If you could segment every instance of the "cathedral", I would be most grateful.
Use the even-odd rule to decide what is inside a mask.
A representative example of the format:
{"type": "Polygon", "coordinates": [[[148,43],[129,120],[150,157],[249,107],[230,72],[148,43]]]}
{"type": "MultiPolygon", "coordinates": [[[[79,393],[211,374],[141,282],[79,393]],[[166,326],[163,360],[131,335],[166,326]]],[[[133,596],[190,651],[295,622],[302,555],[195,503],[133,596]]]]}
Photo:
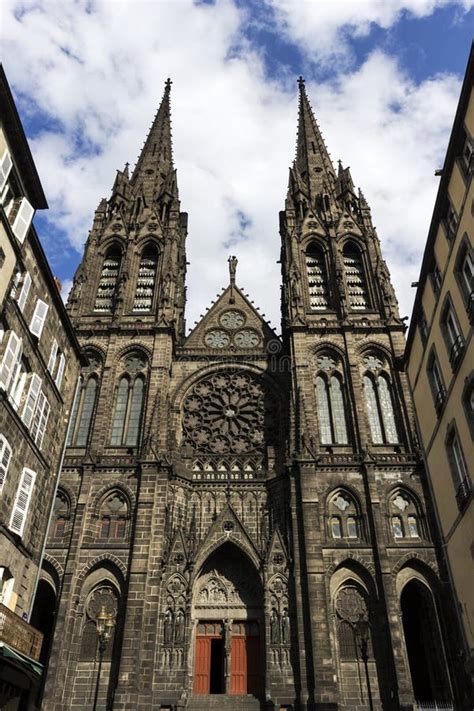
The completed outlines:
{"type": "Polygon", "coordinates": [[[456,670],[457,636],[445,570],[414,427],[414,416],[403,366],[404,326],[366,198],[355,189],[349,168],[333,166],[300,77],[296,155],[279,221],[281,240],[281,336],[275,333],[239,286],[238,258],[229,256],[229,278],[220,295],[189,334],[185,330],[187,214],[181,210],[170,128],[170,80],[133,172],[118,170],[110,199],[100,200],[68,301],[68,311],[85,357],[69,425],[66,449],[43,568],[59,600],[41,707],[47,711],[94,708],[119,710],[290,709],[312,710],[413,709],[449,701],[463,698],[464,691],[456,670]],[[98,651],[98,621],[106,618],[109,638],[98,651]]]}

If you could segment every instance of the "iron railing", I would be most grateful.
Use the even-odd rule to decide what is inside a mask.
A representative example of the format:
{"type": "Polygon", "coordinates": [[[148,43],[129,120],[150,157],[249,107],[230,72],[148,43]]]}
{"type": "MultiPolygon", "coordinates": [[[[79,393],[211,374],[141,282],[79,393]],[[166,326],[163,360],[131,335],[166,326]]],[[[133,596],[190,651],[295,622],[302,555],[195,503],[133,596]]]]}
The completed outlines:
{"type": "Polygon", "coordinates": [[[416,711],[454,711],[454,707],[453,702],[449,701],[436,701],[426,702],[420,701],[415,703],[414,707],[416,711]]]}
{"type": "Polygon", "coordinates": [[[23,620],[17,615],[4,605],[0,603],[0,640],[14,649],[34,660],[39,660],[43,639],[43,634],[23,620]]]}
{"type": "Polygon", "coordinates": [[[459,485],[456,493],[456,497],[459,509],[462,510],[469,499],[471,494],[471,483],[468,477],[464,477],[459,485]]]}

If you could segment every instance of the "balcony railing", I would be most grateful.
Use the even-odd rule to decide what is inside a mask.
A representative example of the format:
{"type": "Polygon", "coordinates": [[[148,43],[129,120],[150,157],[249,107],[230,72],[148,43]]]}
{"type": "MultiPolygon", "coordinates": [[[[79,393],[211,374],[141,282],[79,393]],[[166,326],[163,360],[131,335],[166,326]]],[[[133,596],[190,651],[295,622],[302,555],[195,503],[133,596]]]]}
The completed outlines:
{"type": "Polygon", "coordinates": [[[458,335],[451,347],[449,358],[453,371],[455,371],[459,363],[462,353],[464,349],[464,339],[462,335],[458,335]]]}
{"type": "Polygon", "coordinates": [[[39,660],[43,639],[43,634],[23,620],[4,605],[0,603],[0,640],[19,652],[34,660],[39,660]]]}
{"type": "Polygon", "coordinates": [[[444,389],[443,387],[443,389],[439,389],[436,395],[435,400],[435,409],[438,416],[439,417],[444,407],[446,397],[446,393],[444,389]]]}
{"type": "Polygon", "coordinates": [[[456,498],[458,506],[461,511],[470,499],[471,491],[471,484],[470,480],[466,477],[464,477],[460,484],[456,493],[456,498]]]}
{"type": "Polygon", "coordinates": [[[470,291],[472,292],[469,294],[468,303],[468,313],[469,319],[471,324],[474,323],[474,291],[470,291]]]}

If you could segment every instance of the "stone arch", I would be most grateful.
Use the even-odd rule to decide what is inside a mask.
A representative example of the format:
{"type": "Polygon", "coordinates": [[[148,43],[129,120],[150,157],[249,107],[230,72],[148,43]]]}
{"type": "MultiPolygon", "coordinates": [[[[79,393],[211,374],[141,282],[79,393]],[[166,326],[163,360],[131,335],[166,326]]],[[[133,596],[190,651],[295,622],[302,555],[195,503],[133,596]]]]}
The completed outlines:
{"type": "Polygon", "coordinates": [[[46,554],[43,559],[40,576],[40,578],[46,580],[53,589],[57,599],[59,595],[62,577],[64,571],[57,561],[50,555],[46,554]]]}
{"type": "Polygon", "coordinates": [[[93,353],[97,358],[100,362],[102,368],[106,358],[106,353],[103,347],[98,344],[88,342],[87,344],[83,345],[81,349],[87,358],[87,352],[89,351],[93,353]]]}
{"type": "Polygon", "coordinates": [[[198,576],[200,571],[207,560],[219,549],[223,546],[229,543],[239,549],[240,553],[248,557],[250,561],[257,571],[260,569],[260,560],[256,552],[252,550],[248,544],[243,540],[238,539],[234,536],[231,542],[226,534],[215,531],[210,541],[206,543],[198,554],[196,558],[194,569],[196,571],[193,577],[194,582],[198,576]]]}
{"type": "Polygon", "coordinates": [[[127,567],[118,557],[111,554],[105,553],[97,556],[87,563],[81,570],[76,580],[75,588],[76,594],[79,594],[87,577],[94,571],[97,569],[108,570],[115,576],[121,587],[123,590],[123,585],[127,575],[127,567]]]}
{"type": "Polygon", "coordinates": [[[131,513],[135,506],[136,500],[135,494],[132,489],[121,481],[115,480],[101,487],[92,500],[91,505],[91,512],[94,517],[98,517],[100,513],[100,509],[105,498],[111,493],[116,490],[123,494],[127,500],[128,506],[128,516],[130,519],[131,513]]]}
{"type": "MultiPolygon", "coordinates": [[[[432,590],[437,591],[440,585],[436,564],[429,560],[427,556],[422,553],[416,551],[405,554],[401,557],[394,566],[391,573],[396,577],[397,582],[399,579],[399,575],[402,570],[407,570],[422,576],[426,579],[427,583],[432,590]]],[[[396,582],[397,595],[401,594],[401,588],[398,587],[400,583],[396,582]]]]}
{"type": "Polygon", "coordinates": [[[115,234],[105,238],[105,239],[98,248],[97,253],[102,258],[113,248],[117,248],[120,252],[122,261],[127,250],[127,246],[126,242],[124,238],[115,234]]]}
{"type": "Polygon", "coordinates": [[[54,569],[55,573],[59,580],[62,580],[62,576],[64,575],[64,569],[60,564],[54,557],[47,553],[46,552],[42,561],[45,561],[54,569]]]}
{"type": "Polygon", "coordinates": [[[149,367],[152,355],[151,351],[147,345],[141,341],[137,341],[132,344],[128,344],[119,349],[115,355],[113,362],[115,367],[119,366],[120,361],[124,359],[128,355],[134,352],[137,352],[145,358],[146,362],[146,366],[149,367]]]}
{"type": "Polygon", "coordinates": [[[319,341],[315,344],[311,344],[308,349],[311,354],[316,357],[320,354],[326,351],[333,351],[341,361],[345,362],[346,355],[343,348],[337,342],[327,339],[319,341]]]}

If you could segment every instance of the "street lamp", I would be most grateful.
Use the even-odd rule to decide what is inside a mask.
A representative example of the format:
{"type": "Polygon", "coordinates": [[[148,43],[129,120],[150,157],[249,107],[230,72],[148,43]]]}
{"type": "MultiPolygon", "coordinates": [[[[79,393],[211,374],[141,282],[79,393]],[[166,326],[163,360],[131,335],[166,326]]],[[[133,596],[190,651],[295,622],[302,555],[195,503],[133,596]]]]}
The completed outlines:
{"type": "Polygon", "coordinates": [[[94,698],[93,711],[96,711],[102,667],[103,659],[107,644],[111,637],[115,623],[113,612],[108,613],[105,605],[102,605],[96,619],[96,626],[98,638],[99,663],[94,698]]]}
{"type": "Polygon", "coordinates": [[[354,624],[354,628],[360,654],[364,664],[366,678],[368,699],[370,711],[373,711],[373,705],[370,681],[368,666],[368,645],[370,637],[370,624],[362,613],[354,624]]]}

